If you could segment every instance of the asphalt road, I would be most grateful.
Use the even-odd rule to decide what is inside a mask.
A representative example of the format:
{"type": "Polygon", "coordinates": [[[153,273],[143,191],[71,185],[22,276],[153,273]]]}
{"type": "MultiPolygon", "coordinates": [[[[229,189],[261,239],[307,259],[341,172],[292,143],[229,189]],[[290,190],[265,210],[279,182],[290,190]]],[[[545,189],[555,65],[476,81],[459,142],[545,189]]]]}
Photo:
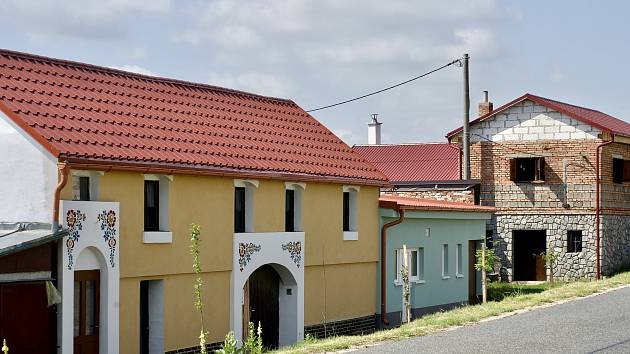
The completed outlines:
{"type": "Polygon", "coordinates": [[[358,350],[359,353],[599,353],[630,353],[630,288],[622,288],[608,293],[503,318],[430,335],[396,342],[388,342],[384,344],[358,350]]]}

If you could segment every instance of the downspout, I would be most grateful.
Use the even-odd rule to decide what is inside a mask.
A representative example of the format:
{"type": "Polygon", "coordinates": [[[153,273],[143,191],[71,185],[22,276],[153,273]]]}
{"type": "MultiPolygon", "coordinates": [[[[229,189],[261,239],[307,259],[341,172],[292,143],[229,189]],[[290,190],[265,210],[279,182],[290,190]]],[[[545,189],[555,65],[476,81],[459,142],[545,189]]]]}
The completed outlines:
{"type": "Polygon", "coordinates": [[[399,224],[403,221],[404,217],[404,210],[397,205],[393,209],[398,212],[399,216],[397,220],[384,224],[381,229],[381,322],[386,326],[390,325],[387,319],[386,292],[386,277],[387,245],[387,229],[391,227],[399,224]]]}
{"type": "Polygon", "coordinates": [[[55,233],[60,230],[59,221],[59,208],[61,191],[65,186],[67,184],[69,167],[66,162],[58,162],[58,168],[61,178],[58,184],[55,189],[54,196],[53,204],[52,227],[52,232],[55,233]]]}
{"type": "Polygon", "coordinates": [[[612,143],[614,141],[610,141],[599,144],[596,149],[596,279],[601,279],[601,271],[600,248],[600,215],[601,211],[600,194],[600,185],[601,181],[600,176],[600,154],[601,148],[612,143]]]}

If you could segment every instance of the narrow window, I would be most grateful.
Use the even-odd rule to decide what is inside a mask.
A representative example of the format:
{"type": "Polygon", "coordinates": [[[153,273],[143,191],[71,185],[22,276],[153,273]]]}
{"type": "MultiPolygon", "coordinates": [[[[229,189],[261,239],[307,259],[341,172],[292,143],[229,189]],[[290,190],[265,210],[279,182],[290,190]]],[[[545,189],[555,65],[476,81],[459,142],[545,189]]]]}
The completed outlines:
{"type": "Polygon", "coordinates": [[[286,193],[285,202],[285,232],[295,232],[295,191],[286,189],[286,193]]]}
{"type": "MultiPolygon", "coordinates": [[[[623,183],[624,181],[624,160],[622,159],[617,158],[613,158],[613,182],[616,183],[623,183]]],[[[630,179],[630,176],[626,177],[630,179]]]]}
{"type": "Polygon", "coordinates": [[[401,282],[401,277],[400,273],[402,268],[402,250],[398,249],[396,249],[395,251],[394,249],[395,269],[395,273],[394,278],[397,283],[401,282]]]}
{"type": "Polygon", "coordinates": [[[459,278],[463,276],[463,245],[461,244],[457,244],[456,253],[456,263],[457,261],[456,268],[456,274],[459,278]]]}
{"type": "Polygon", "coordinates": [[[144,217],[144,227],[145,231],[159,231],[159,190],[159,181],[149,180],[145,180],[144,217]]]}
{"type": "Polygon", "coordinates": [[[350,231],[350,192],[343,192],[343,231],[350,231]]]}
{"type": "Polygon", "coordinates": [[[545,161],[543,157],[539,157],[535,158],[515,158],[510,161],[510,180],[517,182],[545,181],[545,176],[544,172],[545,168],[545,161]]]}
{"type": "Polygon", "coordinates": [[[409,254],[410,259],[408,263],[409,267],[409,273],[410,279],[418,280],[418,250],[411,250],[410,249],[409,254]]]}
{"type": "MultiPolygon", "coordinates": [[[[424,280],[424,259],[423,248],[414,248],[410,249],[407,249],[407,260],[410,282],[416,282],[424,280]]],[[[395,269],[395,274],[394,278],[396,283],[400,284],[402,281],[401,272],[404,267],[404,253],[403,249],[394,249],[395,269]]]]}
{"type": "Polygon", "coordinates": [[[567,252],[570,253],[577,253],[582,251],[582,231],[580,230],[571,230],[567,231],[567,252]]]}
{"type": "Polygon", "coordinates": [[[79,177],[79,200],[82,201],[90,201],[90,177],[79,177]]]}
{"type": "Polygon", "coordinates": [[[442,253],[442,277],[444,278],[448,277],[449,272],[449,268],[448,263],[449,265],[448,254],[448,244],[443,244],[442,253]]]}
{"type": "Polygon", "coordinates": [[[246,187],[235,187],[235,198],[234,221],[234,227],[235,233],[242,233],[246,231],[245,224],[246,226],[246,207],[245,203],[246,199],[246,187]]]}

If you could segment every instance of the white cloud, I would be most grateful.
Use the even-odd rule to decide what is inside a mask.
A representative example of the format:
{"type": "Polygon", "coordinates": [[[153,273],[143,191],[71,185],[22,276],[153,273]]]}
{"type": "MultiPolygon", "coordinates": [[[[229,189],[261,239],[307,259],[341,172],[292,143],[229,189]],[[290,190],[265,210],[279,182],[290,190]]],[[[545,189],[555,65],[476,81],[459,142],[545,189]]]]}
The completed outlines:
{"type": "Polygon", "coordinates": [[[121,66],[110,66],[110,68],[125,71],[143,75],[154,76],[158,76],[158,75],[151,71],[145,68],[141,67],[137,65],[125,65],[121,66]]]}

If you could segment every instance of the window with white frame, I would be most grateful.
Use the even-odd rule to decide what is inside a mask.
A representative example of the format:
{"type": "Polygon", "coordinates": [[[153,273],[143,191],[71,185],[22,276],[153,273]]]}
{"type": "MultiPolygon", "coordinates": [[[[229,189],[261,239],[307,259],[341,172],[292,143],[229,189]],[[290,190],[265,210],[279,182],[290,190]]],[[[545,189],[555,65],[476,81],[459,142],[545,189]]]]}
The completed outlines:
{"type": "Polygon", "coordinates": [[[344,236],[343,237],[344,240],[358,240],[357,223],[358,218],[357,213],[358,196],[359,188],[358,186],[343,186],[343,219],[342,224],[344,236]]]}
{"type": "Polygon", "coordinates": [[[449,255],[448,248],[449,250],[448,244],[443,244],[442,249],[442,279],[446,279],[450,278],[449,273],[449,255]]]}
{"type": "MultiPolygon", "coordinates": [[[[424,248],[407,248],[407,262],[409,269],[409,282],[421,283],[424,282],[424,248]]],[[[394,254],[396,262],[395,263],[395,283],[398,285],[402,284],[401,272],[404,266],[404,253],[403,249],[396,249],[394,254]]]]}
{"type": "Polygon", "coordinates": [[[143,242],[148,244],[153,243],[172,243],[172,234],[169,223],[169,202],[170,186],[173,180],[173,175],[144,174],[144,223],[143,242]]]}
{"type": "Polygon", "coordinates": [[[457,244],[456,251],[456,277],[461,278],[464,276],[463,273],[463,245],[461,244],[457,244]]]}
{"type": "Polygon", "coordinates": [[[285,232],[293,232],[302,231],[302,194],[306,187],[306,183],[286,182],[285,185],[285,232]]]}
{"type": "Polygon", "coordinates": [[[234,180],[234,187],[235,185],[234,194],[235,198],[234,203],[234,233],[254,232],[254,192],[258,185],[258,181],[254,180],[234,180]]]}
{"type": "Polygon", "coordinates": [[[98,200],[98,186],[99,178],[103,173],[99,171],[92,171],[76,170],[71,172],[72,182],[72,196],[73,200],[84,201],[93,201],[98,200]]]}

